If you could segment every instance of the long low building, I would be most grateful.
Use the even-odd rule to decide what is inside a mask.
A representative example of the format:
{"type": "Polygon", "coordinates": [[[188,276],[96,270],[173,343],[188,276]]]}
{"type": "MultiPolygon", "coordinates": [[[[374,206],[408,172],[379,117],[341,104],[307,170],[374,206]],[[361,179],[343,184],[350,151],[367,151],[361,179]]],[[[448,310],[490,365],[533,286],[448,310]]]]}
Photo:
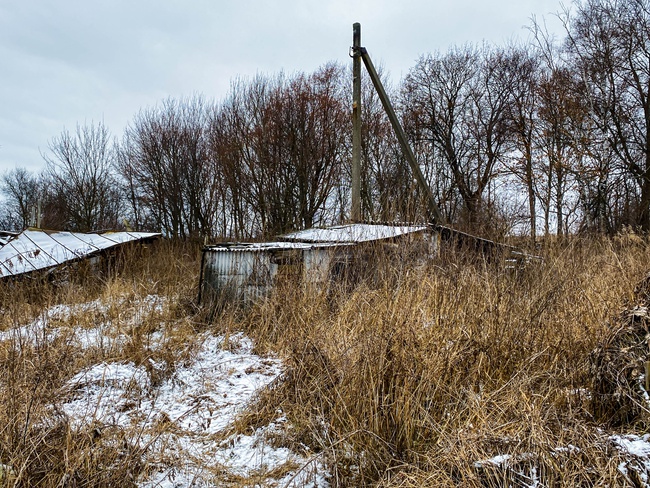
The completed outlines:
{"type": "Polygon", "coordinates": [[[225,243],[204,247],[202,256],[199,301],[205,303],[250,303],[268,294],[281,279],[299,280],[306,284],[321,285],[333,280],[349,278],[355,268],[368,268],[368,250],[384,245],[416,239],[424,243],[427,256],[436,253],[438,242],[428,225],[351,224],[331,227],[310,229],[279,236],[276,241],[260,243],[225,243]]]}
{"type": "Polygon", "coordinates": [[[161,233],[125,232],[83,233],[29,229],[15,235],[8,235],[0,244],[0,279],[46,270],[79,260],[91,258],[118,246],[131,242],[142,241],[149,241],[160,237],[161,233]]]}

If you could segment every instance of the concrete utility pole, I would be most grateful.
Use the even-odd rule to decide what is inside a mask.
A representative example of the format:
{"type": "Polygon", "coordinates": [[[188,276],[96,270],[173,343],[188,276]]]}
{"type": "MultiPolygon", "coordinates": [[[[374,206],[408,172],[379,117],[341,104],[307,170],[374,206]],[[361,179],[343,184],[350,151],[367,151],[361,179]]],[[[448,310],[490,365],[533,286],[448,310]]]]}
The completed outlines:
{"type": "Polygon", "coordinates": [[[361,27],[360,23],[353,23],[353,47],[352,51],[353,63],[353,103],[352,107],[353,135],[352,166],[352,196],[351,220],[354,223],[362,221],[361,202],[361,113],[361,56],[360,52],[361,44],[361,27]]]}

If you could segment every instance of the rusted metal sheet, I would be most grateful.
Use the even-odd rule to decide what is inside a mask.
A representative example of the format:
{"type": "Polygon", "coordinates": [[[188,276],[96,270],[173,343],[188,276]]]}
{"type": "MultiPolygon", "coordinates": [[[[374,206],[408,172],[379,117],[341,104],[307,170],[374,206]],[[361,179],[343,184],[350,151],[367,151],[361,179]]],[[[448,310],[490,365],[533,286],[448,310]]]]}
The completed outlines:
{"type": "Polygon", "coordinates": [[[277,270],[277,266],[271,262],[271,254],[267,252],[240,249],[234,250],[215,249],[204,250],[202,269],[202,290],[203,296],[213,298],[217,296],[223,299],[237,299],[250,300],[255,299],[265,294],[277,270]]]}

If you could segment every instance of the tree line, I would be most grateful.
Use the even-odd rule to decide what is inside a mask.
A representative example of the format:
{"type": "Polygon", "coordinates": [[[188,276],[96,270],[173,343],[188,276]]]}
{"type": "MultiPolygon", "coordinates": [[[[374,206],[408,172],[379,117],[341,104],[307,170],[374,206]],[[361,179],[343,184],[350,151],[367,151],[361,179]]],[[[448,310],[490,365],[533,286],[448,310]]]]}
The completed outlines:
{"type": "MultiPolygon", "coordinates": [[[[535,21],[530,27],[531,41],[525,44],[462,46],[423,55],[396,86],[388,88],[419,163],[446,219],[456,226],[483,233],[525,232],[533,238],[551,233],[590,232],[614,233],[626,226],[650,231],[650,3],[646,0],[580,0],[558,15],[564,27],[565,38],[555,40],[535,21]]],[[[83,124],[52,139],[44,156],[45,169],[38,175],[19,167],[3,175],[0,188],[5,198],[0,214],[0,227],[17,230],[33,224],[38,202],[42,227],[83,231],[122,228],[159,231],[174,237],[250,239],[313,226],[339,223],[349,219],[351,140],[351,71],[340,64],[329,63],[312,72],[234,80],[226,97],[216,103],[201,96],[166,100],[135,115],[120,138],[113,138],[103,123],[83,124]]],[[[364,219],[380,221],[422,221],[427,209],[369,79],[363,79],[362,115],[362,203],[364,219]]]]}

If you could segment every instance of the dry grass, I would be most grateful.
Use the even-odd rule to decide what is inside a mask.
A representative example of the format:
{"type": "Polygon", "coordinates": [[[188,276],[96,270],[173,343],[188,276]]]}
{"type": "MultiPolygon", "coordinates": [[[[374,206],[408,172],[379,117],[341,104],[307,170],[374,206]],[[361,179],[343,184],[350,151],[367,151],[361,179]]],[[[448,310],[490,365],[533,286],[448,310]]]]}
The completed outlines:
{"type": "Polygon", "coordinates": [[[189,340],[203,324],[189,306],[195,297],[198,275],[198,248],[161,242],[148,248],[135,248],[120,256],[99,274],[82,269],[64,270],[46,277],[35,277],[11,283],[0,283],[0,329],[10,334],[9,339],[0,341],[0,399],[0,486],[131,486],[144,468],[139,433],[116,428],[102,429],[90,427],[84,430],[73,429],[58,407],[63,400],[63,386],[68,379],[83,368],[101,361],[127,360],[147,366],[151,359],[164,362],[170,369],[188,353],[189,340]],[[72,328],[90,330],[103,323],[117,324],[110,333],[122,332],[128,341],[118,347],[109,335],[105,337],[105,345],[84,350],[73,338],[72,328]],[[147,339],[164,322],[173,322],[177,325],[166,341],[167,347],[154,351],[148,347],[147,339]],[[160,310],[143,306],[142,299],[151,296],[166,297],[170,304],[160,310]],[[68,312],[45,317],[56,304],[66,304],[68,312]],[[27,324],[31,324],[28,332],[17,332],[27,324]],[[87,308],[95,299],[101,306],[87,308]],[[55,327],[58,334],[49,335],[55,327]]]}
{"type": "MultiPolygon", "coordinates": [[[[70,275],[51,283],[0,284],[0,331],[30,323],[52,305],[82,303],[98,299],[110,305],[99,311],[81,310],[47,326],[91,328],[102,320],[120,324],[129,341],[124,345],[83,351],[63,333],[50,342],[44,339],[22,344],[21,339],[0,342],[0,463],[11,468],[9,475],[0,474],[0,486],[107,486],[132,484],[147,467],[136,432],[73,430],[56,408],[63,383],[82,368],[101,360],[125,360],[144,365],[151,359],[167,365],[166,375],[192,353],[192,338],[207,327],[224,334],[242,330],[255,339],[259,351],[279,354],[287,364],[284,377],[261,395],[255,407],[240,419],[241,431],[269,421],[282,409],[292,426],[274,441],[330,463],[332,486],[416,487],[421,486],[523,486],[535,469],[544,486],[624,486],[617,453],[606,439],[609,426],[597,416],[589,394],[593,383],[591,355],[611,330],[612,320],[635,301],[634,286],[650,269],[650,248],[644,239],[627,234],[613,240],[580,240],[550,245],[542,251],[546,262],[517,272],[505,270],[501,264],[452,257],[423,266],[395,265],[395,259],[381,263],[372,278],[350,289],[308,289],[289,282],[248,311],[225,311],[208,325],[206,312],[193,308],[199,269],[198,249],[163,243],[122,257],[104,277],[70,275]],[[167,297],[168,307],[133,319],[140,299],[152,295],[167,297]],[[174,323],[164,348],[155,351],[147,345],[162,323],[174,323]],[[511,455],[508,468],[480,462],[497,455],[511,455]]],[[[619,433],[646,425],[647,413],[641,412],[633,424],[619,424],[619,433]]],[[[232,486],[245,485],[251,481],[231,479],[232,486]]]]}
{"type": "Polygon", "coordinates": [[[429,486],[525,486],[515,477],[534,466],[546,486],[571,486],[621,483],[620,472],[588,400],[590,384],[590,354],[609,330],[609,320],[634,298],[634,286],[650,266],[646,242],[626,235],[615,241],[575,241],[545,250],[545,264],[510,273],[497,263],[449,261],[418,269],[407,268],[380,283],[362,284],[348,296],[290,288],[278,291],[271,299],[255,308],[243,323],[264,347],[287,355],[287,381],[267,399],[274,408],[280,401],[295,425],[295,442],[307,443],[332,461],[334,485],[429,486]],[[475,466],[475,462],[506,454],[512,456],[510,469],[475,466]],[[566,450],[566,446],[578,446],[580,450],[566,450]]]}

